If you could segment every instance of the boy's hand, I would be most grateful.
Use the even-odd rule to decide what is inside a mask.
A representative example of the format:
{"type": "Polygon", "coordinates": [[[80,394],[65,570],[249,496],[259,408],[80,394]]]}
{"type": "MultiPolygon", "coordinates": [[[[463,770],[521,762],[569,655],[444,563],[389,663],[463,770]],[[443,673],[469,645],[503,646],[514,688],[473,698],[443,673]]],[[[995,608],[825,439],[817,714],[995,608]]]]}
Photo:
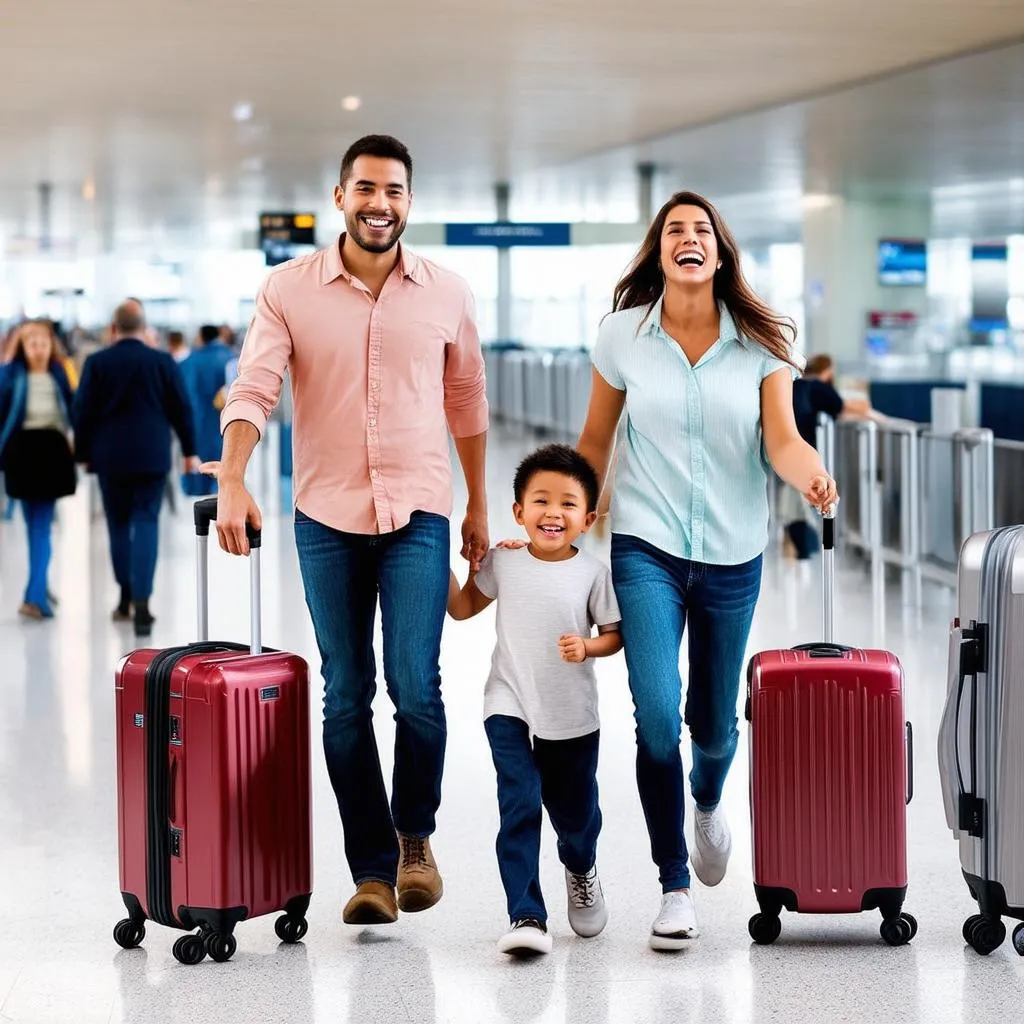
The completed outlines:
{"type": "Polygon", "coordinates": [[[566,634],[560,637],[559,642],[560,653],[563,660],[572,663],[581,663],[585,661],[587,657],[584,637],[566,634]]]}
{"type": "Polygon", "coordinates": [[[495,547],[499,549],[504,549],[515,550],[528,546],[528,541],[521,539],[506,539],[498,542],[495,547]]]}

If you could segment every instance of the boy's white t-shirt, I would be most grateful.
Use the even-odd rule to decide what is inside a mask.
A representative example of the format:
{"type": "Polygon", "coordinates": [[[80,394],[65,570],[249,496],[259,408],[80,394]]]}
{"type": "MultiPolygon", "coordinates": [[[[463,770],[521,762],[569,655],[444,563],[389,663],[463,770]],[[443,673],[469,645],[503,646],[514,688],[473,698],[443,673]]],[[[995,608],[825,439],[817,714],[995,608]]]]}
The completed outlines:
{"type": "Polygon", "coordinates": [[[589,637],[593,626],[611,626],[621,620],[608,566],[579,549],[572,558],[554,562],[538,559],[525,547],[517,549],[492,549],[484,559],[475,581],[482,595],[496,600],[496,641],[491,670],[484,692],[484,718],[498,714],[525,720],[534,736],[548,740],[568,739],[589,734],[599,729],[598,698],[592,657],[579,664],[562,661],[558,641],[564,633],[589,637]]]}

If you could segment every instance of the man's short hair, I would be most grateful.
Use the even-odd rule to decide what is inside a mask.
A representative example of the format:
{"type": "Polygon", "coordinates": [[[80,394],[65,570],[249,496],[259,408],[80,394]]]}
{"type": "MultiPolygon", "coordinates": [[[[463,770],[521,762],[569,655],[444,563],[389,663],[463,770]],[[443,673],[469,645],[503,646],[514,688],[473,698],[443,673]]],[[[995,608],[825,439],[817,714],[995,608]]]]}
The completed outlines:
{"type": "Polygon", "coordinates": [[[121,335],[138,335],[143,331],[146,325],[145,317],[137,300],[129,299],[118,306],[114,312],[113,321],[113,328],[121,335]]]}
{"type": "Polygon", "coordinates": [[[563,444],[549,444],[536,450],[522,460],[517,469],[514,482],[514,491],[516,503],[522,504],[524,495],[532,479],[537,473],[547,471],[560,473],[573,479],[583,487],[587,502],[587,512],[596,511],[599,495],[599,485],[596,472],[587,460],[573,447],[563,444]]]}
{"type": "Polygon", "coordinates": [[[206,324],[201,326],[199,334],[203,344],[207,345],[214,341],[218,340],[220,333],[219,328],[214,325],[206,324]]]}
{"type": "Polygon", "coordinates": [[[362,137],[352,144],[345,153],[342,160],[340,172],[340,186],[344,188],[357,158],[361,156],[369,156],[396,160],[404,164],[407,174],[407,187],[411,192],[413,168],[412,159],[406,145],[390,135],[373,134],[362,137]]]}

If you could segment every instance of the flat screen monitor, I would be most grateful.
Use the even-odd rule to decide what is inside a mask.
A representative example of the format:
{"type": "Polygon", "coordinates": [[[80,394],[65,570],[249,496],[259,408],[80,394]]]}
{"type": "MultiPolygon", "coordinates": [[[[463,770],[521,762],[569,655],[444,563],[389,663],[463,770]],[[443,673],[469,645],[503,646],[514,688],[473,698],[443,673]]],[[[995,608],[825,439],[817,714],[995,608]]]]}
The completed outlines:
{"type": "Polygon", "coordinates": [[[880,239],[878,247],[878,265],[879,283],[884,286],[914,286],[921,287],[926,284],[927,258],[927,244],[925,240],[891,239],[880,239]]]}

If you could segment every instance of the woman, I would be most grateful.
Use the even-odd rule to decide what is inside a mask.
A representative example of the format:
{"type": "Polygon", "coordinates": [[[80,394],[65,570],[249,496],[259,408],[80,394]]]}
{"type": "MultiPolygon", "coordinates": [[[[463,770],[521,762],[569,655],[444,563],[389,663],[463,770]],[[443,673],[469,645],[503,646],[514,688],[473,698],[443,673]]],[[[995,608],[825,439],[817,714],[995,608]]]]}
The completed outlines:
{"type": "Polygon", "coordinates": [[[12,337],[6,366],[0,379],[0,458],[8,497],[21,500],[28,533],[30,576],[19,613],[29,618],[42,619],[54,616],[46,583],[51,551],[51,532],[56,500],[75,492],[76,474],[69,439],[72,392],[51,327],[46,322],[32,321],[22,325],[12,337]]]}
{"type": "Polygon", "coordinates": [[[739,682],[760,581],[762,554],[768,539],[767,463],[820,510],[837,501],[835,486],[814,450],[797,433],[792,403],[794,325],[775,314],[755,296],[741,274],[737,245],[713,205],[693,192],[679,192],[658,213],[637,256],[614,292],[614,311],[603,321],[593,356],[594,372],[588,416],[578,447],[604,479],[620,414],[627,412],[613,497],[611,561],[636,720],[638,786],[664,897],[649,940],[655,949],[682,949],[699,934],[689,887],[688,849],[683,835],[684,785],[680,748],[680,648],[685,624],[689,627],[689,681],[684,714],[692,739],[693,768],[688,781],[696,805],[694,870],[707,886],[722,880],[731,850],[731,836],[719,803],[738,738],[736,712],[739,682]]]}

